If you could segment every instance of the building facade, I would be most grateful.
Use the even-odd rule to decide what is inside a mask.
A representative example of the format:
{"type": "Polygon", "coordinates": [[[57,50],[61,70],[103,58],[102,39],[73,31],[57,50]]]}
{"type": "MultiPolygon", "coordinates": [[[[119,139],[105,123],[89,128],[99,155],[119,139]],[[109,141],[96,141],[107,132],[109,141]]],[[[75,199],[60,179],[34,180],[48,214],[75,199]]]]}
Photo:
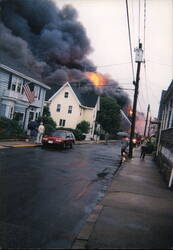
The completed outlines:
{"type": "Polygon", "coordinates": [[[46,102],[49,107],[50,112],[53,119],[56,123],[58,127],[62,127],[75,129],[78,123],[84,120],[90,123],[90,130],[87,135],[86,139],[94,138],[94,133],[96,120],[97,112],[100,108],[99,96],[92,92],[92,93],[87,91],[83,92],[80,87],[74,87],[74,85],[67,82],[61,87],[55,86],[47,93],[46,98],[46,102]]]}
{"type": "Polygon", "coordinates": [[[0,63],[0,116],[8,118],[17,120],[20,125],[26,130],[27,128],[28,122],[32,120],[36,120],[38,117],[42,115],[45,100],[46,90],[50,89],[48,86],[36,80],[6,66],[0,63]],[[31,94],[35,96],[32,101],[29,98],[31,94]],[[26,92],[25,88],[27,86],[28,92],[26,92]]]}
{"type": "Polygon", "coordinates": [[[159,122],[160,120],[160,127],[158,131],[158,139],[157,156],[157,160],[159,164],[161,172],[162,172],[166,180],[169,181],[170,176],[172,168],[173,168],[173,79],[167,91],[162,91],[162,93],[159,110],[158,117],[159,122]]]}

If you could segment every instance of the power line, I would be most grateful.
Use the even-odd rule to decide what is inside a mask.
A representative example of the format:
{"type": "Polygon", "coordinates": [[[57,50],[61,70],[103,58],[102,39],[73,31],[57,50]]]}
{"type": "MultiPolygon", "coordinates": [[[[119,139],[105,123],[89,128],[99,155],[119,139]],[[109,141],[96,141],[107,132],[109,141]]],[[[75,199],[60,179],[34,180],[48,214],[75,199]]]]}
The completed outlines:
{"type": "Polygon", "coordinates": [[[147,81],[146,69],[146,65],[144,62],[144,78],[146,89],[147,96],[148,102],[149,104],[150,102],[149,94],[147,81]]]}
{"type": "Polygon", "coordinates": [[[140,17],[141,7],[140,0],[139,1],[139,7],[138,20],[138,40],[140,43],[140,17]]]}
{"type": "MultiPolygon", "coordinates": [[[[133,27],[132,25],[133,29],[133,36],[132,36],[134,39],[135,35],[135,24],[134,15],[134,11],[133,0],[131,1],[132,15],[132,21],[133,27]]],[[[133,41],[134,43],[134,40],[133,41]]]]}
{"type": "Polygon", "coordinates": [[[132,62],[127,62],[123,63],[119,63],[115,64],[103,65],[96,66],[97,68],[106,67],[110,67],[122,65],[126,64],[130,64],[132,62]]]}
{"type": "Polygon", "coordinates": [[[140,91],[140,95],[143,100],[144,105],[146,106],[147,103],[146,102],[144,98],[143,93],[144,92],[140,91]]]}
{"type": "Polygon", "coordinates": [[[146,38],[145,40],[146,36],[146,0],[144,0],[144,39],[143,37],[144,41],[143,44],[144,42],[144,60],[145,58],[145,42],[146,38]]]}
{"type": "Polygon", "coordinates": [[[138,100],[139,107],[141,112],[143,112],[142,109],[140,101],[138,100]]]}
{"type": "Polygon", "coordinates": [[[157,64],[170,67],[173,67],[173,65],[166,64],[152,61],[148,60],[145,62],[154,63],[152,64],[157,64]]]}
{"type": "MultiPolygon", "coordinates": [[[[81,86],[79,87],[85,88],[86,86],[86,88],[90,86],[95,87],[108,87],[113,86],[117,88],[115,89],[122,90],[130,90],[134,91],[134,89],[130,88],[128,88],[116,87],[115,84],[108,84],[104,85],[98,84],[100,85],[86,84],[88,85],[81,86]]],[[[73,85],[75,85],[74,83],[73,85]]],[[[78,85],[77,83],[76,85],[78,85]]]]}
{"type": "Polygon", "coordinates": [[[127,16],[128,30],[129,41],[130,51],[131,60],[132,70],[133,82],[135,82],[134,66],[133,63],[132,48],[131,35],[130,28],[129,15],[128,4],[128,0],[126,0],[126,8],[127,16]]]}

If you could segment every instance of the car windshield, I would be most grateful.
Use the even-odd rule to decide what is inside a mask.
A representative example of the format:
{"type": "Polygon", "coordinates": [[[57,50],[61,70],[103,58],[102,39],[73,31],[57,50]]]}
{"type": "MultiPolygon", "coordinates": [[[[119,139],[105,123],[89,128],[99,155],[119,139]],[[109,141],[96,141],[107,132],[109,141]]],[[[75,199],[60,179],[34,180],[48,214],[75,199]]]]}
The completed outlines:
{"type": "Polygon", "coordinates": [[[54,131],[56,132],[52,132],[51,135],[52,136],[61,136],[65,137],[66,135],[66,133],[62,131],[54,131]]]}

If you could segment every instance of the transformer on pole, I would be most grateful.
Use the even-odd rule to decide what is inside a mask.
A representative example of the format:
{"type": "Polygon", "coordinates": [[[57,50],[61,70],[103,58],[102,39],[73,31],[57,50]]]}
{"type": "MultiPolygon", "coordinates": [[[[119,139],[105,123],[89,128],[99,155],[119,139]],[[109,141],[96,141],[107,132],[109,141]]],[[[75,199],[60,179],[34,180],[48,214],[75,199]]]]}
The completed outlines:
{"type": "Polygon", "coordinates": [[[135,90],[134,95],[132,115],[131,131],[130,135],[129,150],[129,158],[132,158],[133,156],[133,140],[135,132],[136,113],[137,104],[138,92],[139,87],[140,73],[140,69],[143,56],[142,43],[139,42],[139,48],[135,48],[136,55],[135,58],[135,62],[137,62],[137,67],[136,80],[134,84],[135,86],[135,90]]]}

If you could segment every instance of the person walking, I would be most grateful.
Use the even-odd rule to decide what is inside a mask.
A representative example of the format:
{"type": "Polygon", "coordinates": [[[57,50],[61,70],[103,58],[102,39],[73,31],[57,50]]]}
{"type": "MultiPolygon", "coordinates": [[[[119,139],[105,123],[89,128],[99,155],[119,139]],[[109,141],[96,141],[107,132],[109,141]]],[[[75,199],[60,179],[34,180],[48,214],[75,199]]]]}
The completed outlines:
{"type": "Polygon", "coordinates": [[[45,131],[45,126],[44,128],[43,122],[41,122],[38,128],[37,140],[37,144],[38,142],[39,144],[43,142],[42,141],[43,135],[45,131]]]}
{"type": "Polygon", "coordinates": [[[149,141],[145,140],[144,140],[143,144],[141,146],[141,153],[140,158],[144,159],[146,154],[147,148],[147,142],[149,141]]]}

